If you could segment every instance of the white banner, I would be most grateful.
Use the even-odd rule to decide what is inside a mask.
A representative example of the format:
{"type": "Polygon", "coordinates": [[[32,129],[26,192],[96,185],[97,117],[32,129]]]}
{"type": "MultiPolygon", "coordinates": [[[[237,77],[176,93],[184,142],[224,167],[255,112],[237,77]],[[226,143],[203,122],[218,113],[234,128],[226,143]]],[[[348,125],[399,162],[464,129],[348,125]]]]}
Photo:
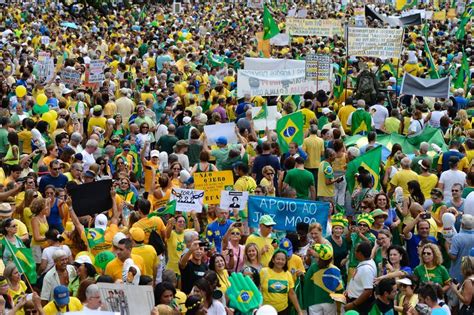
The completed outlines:
{"type": "Polygon", "coordinates": [[[226,137],[228,144],[232,144],[239,143],[235,132],[235,123],[231,123],[227,123],[210,125],[204,125],[204,131],[208,139],[208,143],[211,145],[216,144],[217,138],[222,137],[226,137]]]}
{"type": "Polygon", "coordinates": [[[331,78],[331,58],[329,55],[317,54],[310,54],[305,57],[306,65],[306,78],[319,81],[329,81],[331,78]]]}
{"type": "Polygon", "coordinates": [[[286,33],[280,33],[270,39],[270,45],[279,46],[285,46],[289,45],[290,41],[290,38],[288,34],[286,33]]]}
{"type": "Polygon", "coordinates": [[[349,56],[360,56],[382,58],[398,58],[400,57],[402,45],[401,44],[403,29],[384,29],[370,28],[348,27],[348,43],[347,47],[349,56]]]}
{"type": "Polygon", "coordinates": [[[247,0],[247,7],[252,8],[263,8],[264,4],[264,0],[247,0]]]}
{"type": "Polygon", "coordinates": [[[290,95],[302,95],[308,91],[316,92],[316,85],[314,81],[305,80],[305,68],[298,68],[296,69],[266,70],[239,70],[237,80],[237,96],[242,98],[245,94],[249,94],[252,96],[267,96],[290,95]]]}
{"type": "Polygon", "coordinates": [[[91,60],[90,64],[89,65],[89,74],[88,83],[100,83],[105,80],[104,72],[105,66],[105,60],[91,60]]]}
{"type": "MultiPolygon", "coordinates": [[[[267,127],[271,130],[276,130],[276,123],[277,121],[281,116],[277,109],[277,106],[267,106],[268,115],[267,115],[266,119],[253,119],[254,125],[254,129],[258,131],[263,130],[267,127]]],[[[253,107],[251,108],[252,114],[252,118],[254,118],[259,113],[262,108],[263,107],[253,107]]]]}
{"type": "Polygon", "coordinates": [[[225,191],[224,189],[221,193],[220,204],[220,208],[225,209],[235,209],[244,210],[246,207],[248,200],[248,192],[234,191],[225,191]]]}
{"type": "Polygon", "coordinates": [[[286,32],[292,36],[310,36],[331,37],[335,35],[343,35],[343,30],[341,20],[331,19],[300,19],[288,17],[286,19],[286,32]]]}
{"type": "Polygon", "coordinates": [[[244,70],[275,70],[294,69],[298,68],[305,69],[305,60],[283,59],[261,58],[254,58],[248,57],[244,59],[244,70]]]}
{"type": "Polygon", "coordinates": [[[40,82],[45,83],[47,83],[52,80],[55,74],[54,71],[55,69],[54,60],[50,55],[48,52],[39,52],[38,56],[38,60],[35,66],[36,68],[37,74],[37,78],[40,82]]]}
{"type": "Polygon", "coordinates": [[[70,69],[66,68],[61,71],[61,78],[62,82],[66,84],[70,84],[72,86],[77,86],[81,84],[81,73],[80,73],[74,69],[70,69]]]}
{"type": "Polygon", "coordinates": [[[176,211],[189,212],[194,211],[198,213],[202,212],[203,201],[204,197],[204,190],[184,189],[176,188],[172,188],[170,200],[176,200],[176,211]]]}
{"type": "Polygon", "coordinates": [[[145,286],[121,284],[103,283],[98,283],[102,303],[103,307],[102,308],[108,311],[126,315],[135,314],[149,314],[155,305],[154,300],[153,286],[145,286]]]}

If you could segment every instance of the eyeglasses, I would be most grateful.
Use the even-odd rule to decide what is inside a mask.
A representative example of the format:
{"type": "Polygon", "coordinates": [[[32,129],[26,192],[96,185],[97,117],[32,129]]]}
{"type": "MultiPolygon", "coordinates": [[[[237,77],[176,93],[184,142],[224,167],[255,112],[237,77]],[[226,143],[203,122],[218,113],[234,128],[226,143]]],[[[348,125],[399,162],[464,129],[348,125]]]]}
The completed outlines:
{"type": "Polygon", "coordinates": [[[59,168],[52,168],[52,170],[57,171],[61,170],[61,167],[57,167],[59,168]]]}
{"type": "Polygon", "coordinates": [[[255,190],[255,192],[254,190],[255,194],[262,193],[264,192],[260,190],[255,190]]]}
{"type": "Polygon", "coordinates": [[[178,223],[185,223],[185,220],[177,220],[179,221],[175,221],[178,223]]]}
{"type": "Polygon", "coordinates": [[[273,228],[273,226],[271,225],[262,225],[265,226],[267,228],[273,228]]]}
{"type": "Polygon", "coordinates": [[[361,205],[361,207],[359,208],[364,209],[370,209],[371,207],[367,205],[361,205]]]}
{"type": "Polygon", "coordinates": [[[430,256],[433,254],[430,252],[423,252],[422,255],[425,256],[430,256]]]}
{"type": "Polygon", "coordinates": [[[122,181],[124,182],[119,183],[123,185],[128,185],[128,182],[122,181]]]}
{"type": "Polygon", "coordinates": [[[359,227],[363,227],[367,228],[370,227],[366,224],[358,224],[359,227]]]}
{"type": "Polygon", "coordinates": [[[125,163],[120,161],[116,163],[119,165],[123,164],[125,163]]]}
{"type": "Polygon", "coordinates": [[[266,175],[274,175],[276,173],[271,172],[273,173],[266,173],[266,175]]]}
{"type": "Polygon", "coordinates": [[[143,126],[142,129],[149,129],[149,127],[147,126],[143,126]]]}
{"type": "Polygon", "coordinates": [[[177,171],[175,170],[181,171],[181,168],[173,168],[173,170],[174,170],[177,171]]]}
{"type": "Polygon", "coordinates": [[[17,228],[18,225],[14,224],[14,225],[9,226],[9,228],[17,228]]]}
{"type": "Polygon", "coordinates": [[[30,185],[34,185],[36,183],[33,181],[27,181],[26,184],[30,185]]]}
{"type": "Polygon", "coordinates": [[[232,235],[240,236],[242,234],[238,232],[231,232],[231,236],[232,235]]]}
{"type": "Polygon", "coordinates": [[[102,162],[98,164],[102,165],[105,165],[107,163],[104,162],[102,162]]]}
{"type": "Polygon", "coordinates": [[[461,190],[455,189],[450,190],[453,192],[459,192],[461,190]]]}
{"type": "Polygon", "coordinates": [[[34,197],[32,198],[37,198],[38,196],[38,194],[36,194],[32,196],[34,197]]]}

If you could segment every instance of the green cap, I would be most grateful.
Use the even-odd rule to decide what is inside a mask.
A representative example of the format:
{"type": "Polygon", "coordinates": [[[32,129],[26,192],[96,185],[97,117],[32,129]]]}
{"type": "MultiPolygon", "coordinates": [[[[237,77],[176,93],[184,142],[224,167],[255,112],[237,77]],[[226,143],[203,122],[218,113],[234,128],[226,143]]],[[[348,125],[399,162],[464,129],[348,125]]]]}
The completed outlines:
{"type": "Polygon", "coordinates": [[[272,218],[270,215],[264,215],[260,218],[259,223],[267,226],[271,226],[276,225],[276,223],[272,218]]]}

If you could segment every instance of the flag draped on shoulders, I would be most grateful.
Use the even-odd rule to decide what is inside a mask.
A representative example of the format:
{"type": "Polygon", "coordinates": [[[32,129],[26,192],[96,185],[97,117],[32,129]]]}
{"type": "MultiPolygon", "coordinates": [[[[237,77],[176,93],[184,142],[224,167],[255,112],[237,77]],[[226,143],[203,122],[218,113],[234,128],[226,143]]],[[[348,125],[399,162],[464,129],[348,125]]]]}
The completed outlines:
{"type": "Polygon", "coordinates": [[[373,184],[374,189],[378,189],[380,185],[380,166],[382,155],[382,146],[378,146],[355,159],[348,163],[347,168],[346,174],[347,186],[350,192],[352,193],[354,189],[355,185],[355,174],[358,173],[358,170],[361,166],[370,173],[373,179],[374,186],[373,184]]]}
{"type": "Polygon", "coordinates": [[[313,263],[308,271],[305,275],[303,290],[303,309],[313,305],[323,303],[333,303],[333,300],[330,296],[331,293],[338,293],[343,291],[344,287],[340,270],[331,263],[327,268],[319,269],[318,263],[313,263]]]}

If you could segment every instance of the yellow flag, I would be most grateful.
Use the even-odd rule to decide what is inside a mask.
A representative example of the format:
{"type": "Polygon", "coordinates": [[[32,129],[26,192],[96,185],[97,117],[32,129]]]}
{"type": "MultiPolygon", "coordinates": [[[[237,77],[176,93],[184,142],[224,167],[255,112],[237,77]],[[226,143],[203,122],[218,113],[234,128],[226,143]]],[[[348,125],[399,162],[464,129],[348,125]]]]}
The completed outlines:
{"type": "Polygon", "coordinates": [[[402,10],[402,8],[406,5],[407,1],[408,0],[396,0],[396,10],[400,10],[398,11],[402,10]]]}

